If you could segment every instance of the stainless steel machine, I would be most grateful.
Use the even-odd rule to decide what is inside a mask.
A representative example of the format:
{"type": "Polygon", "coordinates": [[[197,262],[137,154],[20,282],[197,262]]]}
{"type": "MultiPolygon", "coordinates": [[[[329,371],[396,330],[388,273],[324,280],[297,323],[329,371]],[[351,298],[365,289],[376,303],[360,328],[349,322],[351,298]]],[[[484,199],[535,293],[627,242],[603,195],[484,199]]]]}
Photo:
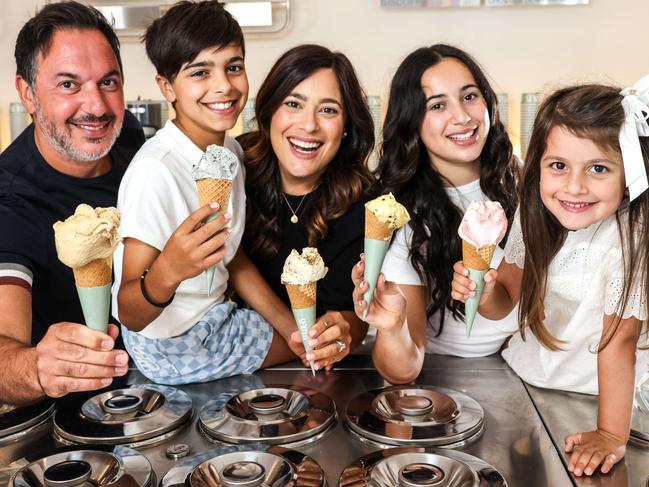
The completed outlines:
{"type": "Polygon", "coordinates": [[[142,126],[147,139],[153,136],[157,131],[164,126],[169,117],[168,103],[164,100],[138,100],[126,101],[126,107],[138,120],[142,126]]]}

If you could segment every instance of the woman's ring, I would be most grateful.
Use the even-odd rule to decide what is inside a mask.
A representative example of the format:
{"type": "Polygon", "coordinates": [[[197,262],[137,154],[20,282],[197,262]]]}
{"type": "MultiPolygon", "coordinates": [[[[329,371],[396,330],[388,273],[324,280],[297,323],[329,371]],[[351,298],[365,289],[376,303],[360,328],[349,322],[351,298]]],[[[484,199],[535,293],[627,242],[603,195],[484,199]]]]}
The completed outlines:
{"type": "Polygon", "coordinates": [[[343,352],[347,347],[346,343],[342,340],[338,339],[335,339],[335,342],[338,344],[339,348],[339,353],[343,352]]]}

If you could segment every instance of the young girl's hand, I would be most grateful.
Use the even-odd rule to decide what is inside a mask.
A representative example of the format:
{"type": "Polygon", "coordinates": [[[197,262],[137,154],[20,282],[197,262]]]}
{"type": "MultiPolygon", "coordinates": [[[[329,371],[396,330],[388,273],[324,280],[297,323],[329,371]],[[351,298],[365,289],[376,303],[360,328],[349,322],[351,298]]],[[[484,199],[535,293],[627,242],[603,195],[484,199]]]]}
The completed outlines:
{"type": "MultiPolygon", "coordinates": [[[[406,300],[400,289],[395,283],[386,281],[385,276],[381,272],[376,286],[374,296],[370,305],[365,321],[380,330],[384,331],[397,330],[401,328],[405,322],[406,316],[406,300]]],[[[354,307],[355,312],[360,319],[363,320],[363,312],[367,304],[363,298],[363,294],[368,290],[368,284],[363,280],[364,266],[364,255],[361,255],[361,260],[353,267],[351,276],[355,286],[353,293],[354,307]]]]}
{"type": "MultiPolygon", "coordinates": [[[[451,287],[452,288],[451,297],[456,300],[464,302],[470,297],[475,296],[475,292],[476,284],[469,277],[469,272],[461,260],[454,264],[453,268],[454,272],[451,287]]],[[[484,278],[485,284],[482,296],[481,295],[480,304],[486,302],[494,289],[498,274],[495,269],[489,269],[484,278]]]]}
{"type": "Polygon", "coordinates": [[[200,208],[188,216],[178,227],[169,239],[161,253],[158,257],[159,265],[163,265],[168,278],[178,284],[187,279],[198,275],[206,269],[217,264],[224,258],[226,250],[226,241],[230,233],[229,229],[223,227],[230,221],[230,215],[225,213],[204,224],[203,220],[219,209],[218,203],[214,203],[200,208]],[[220,230],[224,230],[217,234],[220,230]]]}
{"type": "Polygon", "coordinates": [[[576,476],[587,475],[591,475],[596,471],[597,467],[601,465],[601,472],[605,474],[609,472],[615,463],[619,462],[623,458],[625,454],[626,441],[621,439],[614,435],[605,431],[599,429],[595,431],[578,433],[568,436],[565,440],[565,452],[572,453],[568,465],[568,470],[576,476]]]}

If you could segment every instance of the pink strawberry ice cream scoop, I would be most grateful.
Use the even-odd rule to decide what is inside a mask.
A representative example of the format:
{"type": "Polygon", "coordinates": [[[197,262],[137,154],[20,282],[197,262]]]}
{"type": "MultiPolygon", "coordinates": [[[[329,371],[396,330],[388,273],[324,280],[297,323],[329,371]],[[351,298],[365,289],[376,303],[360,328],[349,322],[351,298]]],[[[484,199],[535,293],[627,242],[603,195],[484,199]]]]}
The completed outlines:
{"type": "Polygon", "coordinates": [[[485,246],[497,245],[504,237],[507,230],[508,224],[506,215],[500,203],[488,201],[486,202],[478,202],[474,201],[469,206],[465,212],[463,219],[458,230],[459,236],[465,241],[473,245],[478,249],[485,246]]]}

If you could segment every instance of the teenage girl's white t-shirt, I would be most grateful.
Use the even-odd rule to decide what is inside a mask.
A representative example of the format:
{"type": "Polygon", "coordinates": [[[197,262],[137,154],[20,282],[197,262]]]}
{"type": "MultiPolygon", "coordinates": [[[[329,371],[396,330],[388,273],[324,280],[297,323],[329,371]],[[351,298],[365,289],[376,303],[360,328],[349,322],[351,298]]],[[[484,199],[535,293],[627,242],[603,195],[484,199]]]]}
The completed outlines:
{"type": "MultiPolygon", "coordinates": [[[[445,310],[445,319],[443,331],[438,335],[440,316],[438,312],[431,316],[427,324],[425,352],[464,357],[477,357],[489,355],[498,352],[504,340],[518,330],[517,307],[506,318],[495,322],[476,314],[470,338],[466,338],[466,327],[464,321],[455,320],[449,311],[445,310]]],[[[411,244],[413,231],[409,224],[398,230],[387,254],[382,269],[386,279],[404,285],[424,285],[409,259],[408,253],[411,244]]],[[[447,188],[447,194],[453,203],[464,211],[472,201],[487,201],[488,197],[481,191],[479,179],[463,186],[447,188]]],[[[492,260],[491,267],[497,268],[503,257],[503,250],[498,246],[492,260]]]]}

